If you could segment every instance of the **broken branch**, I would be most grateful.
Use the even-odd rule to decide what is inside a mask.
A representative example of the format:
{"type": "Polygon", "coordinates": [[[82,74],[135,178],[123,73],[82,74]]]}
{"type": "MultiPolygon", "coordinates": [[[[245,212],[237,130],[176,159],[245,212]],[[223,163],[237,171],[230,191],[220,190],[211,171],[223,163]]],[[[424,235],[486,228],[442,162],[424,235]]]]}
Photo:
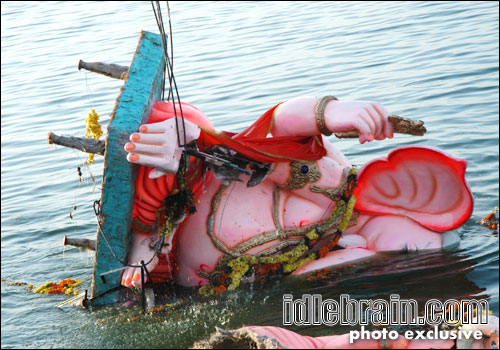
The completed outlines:
{"type": "Polygon", "coordinates": [[[105,149],[105,141],[101,140],[83,138],[83,137],[62,136],[56,135],[49,131],[48,136],[48,144],[56,144],[71,148],[77,149],[84,152],[97,154],[104,155],[105,149]]]}
{"type": "MultiPolygon", "coordinates": [[[[420,120],[414,120],[397,116],[398,115],[392,115],[388,117],[389,122],[392,124],[394,133],[406,134],[410,135],[419,136],[423,136],[427,131],[424,126],[424,122],[420,120]]],[[[360,132],[357,130],[352,130],[348,131],[335,133],[336,138],[357,138],[360,136],[360,132]]]]}

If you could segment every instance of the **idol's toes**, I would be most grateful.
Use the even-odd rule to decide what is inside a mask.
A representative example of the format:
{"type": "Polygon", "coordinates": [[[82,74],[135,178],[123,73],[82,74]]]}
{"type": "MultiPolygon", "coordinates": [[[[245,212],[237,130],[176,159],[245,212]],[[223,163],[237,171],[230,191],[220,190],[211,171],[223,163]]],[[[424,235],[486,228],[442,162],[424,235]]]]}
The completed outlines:
{"type": "Polygon", "coordinates": [[[126,287],[129,288],[133,287],[130,284],[134,268],[128,268],[123,272],[122,277],[121,284],[126,287]]]}
{"type": "MultiPolygon", "coordinates": [[[[122,276],[121,284],[127,288],[140,287],[142,286],[141,277],[141,268],[137,268],[133,267],[135,268],[127,268],[124,272],[122,276]]],[[[145,283],[147,279],[147,276],[145,276],[145,283]]]]}
{"type": "MultiPolygon", "coordinates": [[[[131,279],[131,285],[135,287],[142,287],[141,275],[141,271],[138,269],[136,269],[131,279]]],[[[145,275],[144,277],[144,281],[145,283],[147,278],[145,275]]]]}

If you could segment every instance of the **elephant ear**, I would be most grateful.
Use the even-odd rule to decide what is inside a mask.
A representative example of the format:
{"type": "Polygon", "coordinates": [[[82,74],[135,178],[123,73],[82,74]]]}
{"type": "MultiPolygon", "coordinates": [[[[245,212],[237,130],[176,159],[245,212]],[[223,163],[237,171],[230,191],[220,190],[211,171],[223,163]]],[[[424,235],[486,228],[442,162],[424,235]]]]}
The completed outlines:
{"type": "Polygon", "coordinates": [[[357,199],[355,208],[361,212],[377,214],[388,214],[405,216],[432,230],[441,232],[454,229],[462,225],[471,216],[473,208],[473,198],[465,178],[466,160],[455,158],[437,149],[426,147],[415,147],[411,146],[399,148],[393,151],[386,157],[374,160],[364,165],[358,173],[358,184],[354,192],[357,199]]]}

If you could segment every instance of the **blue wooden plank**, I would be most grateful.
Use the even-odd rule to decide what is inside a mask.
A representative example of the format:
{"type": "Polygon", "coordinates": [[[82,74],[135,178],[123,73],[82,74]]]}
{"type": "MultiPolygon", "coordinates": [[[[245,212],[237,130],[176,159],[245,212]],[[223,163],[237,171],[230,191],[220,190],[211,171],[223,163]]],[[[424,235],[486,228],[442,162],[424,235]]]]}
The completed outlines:
{"type": "MultiPolygon", "coordinates": [[[[126,161],[126,153],[123,147],[128,140],[130,134],[138,130],[139,125],[146,122],[154,101],[160,99],[163,86],[163,74],[165,63],[160,35],[143,31],[131,65],[128,73],[128,77],[117,100],[108,128],[104,166],[101,201],[101,219],[103,232],[116,254],[122,261],[126,261],[131,240],[130,227],[137,172],[137,166],[133,165],[126,161]]],[[[92,298],[98,296],[120,285],[121,279],[121,273],[117,272],[105,276],[106,284],[102,280],[99,274],[122,267],[121,263],[116,260],[102,236],[98,231],[92,288],[92,298]]],[[[116,303],[120,296],[120,292],[112,292],[93,300],[93,305],[100,305],[116,303]]]]}

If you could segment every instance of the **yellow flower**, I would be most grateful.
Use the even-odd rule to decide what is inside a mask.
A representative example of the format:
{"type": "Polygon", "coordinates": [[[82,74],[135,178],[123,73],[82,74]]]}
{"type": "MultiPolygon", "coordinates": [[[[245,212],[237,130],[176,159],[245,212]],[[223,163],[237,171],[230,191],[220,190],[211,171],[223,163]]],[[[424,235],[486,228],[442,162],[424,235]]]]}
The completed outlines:
{"type": "MultiPolygon", "coordinates": [[[[88,114],[88,118],[85,120],[86,124],[86,132],[85,134],[86,138],[99,139],[102,135],[103,134],[101,126],[99,122],[99,116],[95,110],[96,109],[92,109],[90,113],[88,114]]],[[[90,153],[88,155],[88,163],[93,164],[94,162],[94,154],[90,153]]]]}

